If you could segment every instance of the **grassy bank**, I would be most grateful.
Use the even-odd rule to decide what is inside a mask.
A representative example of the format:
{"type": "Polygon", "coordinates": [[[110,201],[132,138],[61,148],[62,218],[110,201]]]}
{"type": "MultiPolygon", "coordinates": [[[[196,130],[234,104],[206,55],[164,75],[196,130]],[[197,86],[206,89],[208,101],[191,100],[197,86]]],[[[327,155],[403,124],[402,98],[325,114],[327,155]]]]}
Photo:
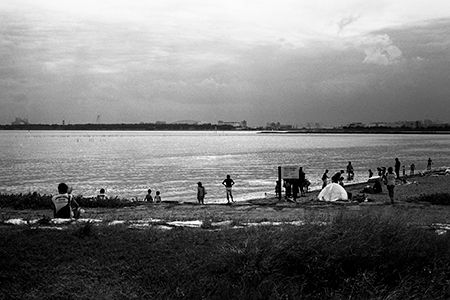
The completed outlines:
{"type": "Polygon", "coordinates": [[[73,225],[69,230],[62,231],[34,228],[24,226],[0,227],[0,299],[301,299],[448,299],[450,295],[450,238],[448,234],[439,235],[432,231],[409,225],[409,216],[402,214],[343,211],[333,216],[331,225],[318,225],[321,219],[310,217],[306,226],[263,226],[240,229],[227,229],[216,231],[205,229],[177,229],[169,231],[155,229],[139,230],[118,226],[73,225]]]}
{"type": "MultiPolygon", "coordinates": [[[[120,201],[82,203],[88,218],[102,219],[102,223],[70,224],[65,231],[46,224],[12,226],[0,221],[0,299],[450,299],[450,233],[438,234],[430,228],[433,223],[450,224],[450,212],[445,205],[450,204],[450,176],[413,178],[417,183],[396,185],[396,205],[385,205],[388,198],[386,191],[378,195],[366,195],[374,201],[344,205],[317,203],[315,193],[310,193],[296,204],[272,199],[261,199],[230,205],[199,205],[170,203],[135,205],[120,201]],[[204,220],[202,228],[175,228],[165,231],[155,226],[140,230],[124,225],[106,226],[110,220],[145,220],[149,219],[174,220],[204,220]],[[231,220],[231,224],[250,222],[304,220],[306,226],[248,226],[241,228],[225,226],[220,229],[209,226],[211,221],[231,220]]],[[[32,219],[51,216],[50,196],[25,194],[21,195],[0,195],[1,219],[17,218],[32,219]]],[[[347,187],[355,196],[363,187],[355,185],[347,187]]]]}
{"type": "MultiPolygon", "coordinates": [[[[51,195],[35,193],[15,194],[0,194],[0,208],[8,207],[19,210],[28,209],[52,209],[51,195]]],[[[101,199],[94,197],[84,197],[80,195],[73,197],[81,207],[88,208],[96,208],[100,207],[109,208],[113,208],[128,207],[140,205],[144,202],[141,201],[133,202],[127,199],[123,199],[118,197],[114,197],[106,199],[101,199]]]]}

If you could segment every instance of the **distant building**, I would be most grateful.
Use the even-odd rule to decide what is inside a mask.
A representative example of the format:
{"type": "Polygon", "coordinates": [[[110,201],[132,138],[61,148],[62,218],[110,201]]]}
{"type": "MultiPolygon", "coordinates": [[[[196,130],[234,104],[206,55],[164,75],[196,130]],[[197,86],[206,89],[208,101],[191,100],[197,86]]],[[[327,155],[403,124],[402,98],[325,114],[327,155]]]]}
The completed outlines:
{"type": "Polygon", "coordinates": [[[280,122],[275,122],[277,123],[271,122],[273,123],[267,123],[266,125],[266,129],[271,130],[289,130],[293,129],[293,126],[288,124],[280,124],[280,122]]]}
{"type": "Polygon", "coordinates": [[[230,121],[232,122],[227,121],[223,121],[219,120],[218,123],[219,126],[223,125],[227,125],[232,126],[236,128],[247,128],[247,122],[244,120],[240,122],[236,122],[230,121]]]}
{"type": "Polygon", "coordinates": [[[369,124],[368,127],[388,127],[388,125],[384,122],[373,122],[369,124]]]}
{"type": "Polygon", "coordinates": [[[171,124],[176,124],[193,125],[199,125],[203,124],[203,122],[192,120],[181,120],[179,121],[174,122],[171,124]]]}
{"type": "Polygon", "coordinates": [[[366,127],[366,125],[360,122],[354,122],[356,123],[351,123],[346,126],[349,128],[359,128],[366,127]]]}
{"type": "Polygon", "coordinates": [[[16,116],[15,121],[12,122],[12,125],[28,124],[29,124],[29,122],[27,118],[22,118],[24,119],[17,117],[16,116]]]}
{"type": "Polygon", "coordinates": [[[405,122],[400,122],[402,123],[402,127],[409,128],[416,128],[421,127],[421,122],[419,121],[403,121],[405,122]]]}

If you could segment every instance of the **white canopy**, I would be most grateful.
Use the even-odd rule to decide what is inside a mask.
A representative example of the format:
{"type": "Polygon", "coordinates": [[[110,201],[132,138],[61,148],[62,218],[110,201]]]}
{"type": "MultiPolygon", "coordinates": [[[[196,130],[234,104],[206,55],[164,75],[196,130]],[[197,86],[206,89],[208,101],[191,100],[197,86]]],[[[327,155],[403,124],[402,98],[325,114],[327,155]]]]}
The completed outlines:
{"type": "Polygon", "coordinates": [[[336,183],[330,183],[319,193],[318,198],[321,201],[333,201],[344,200],[348,200],[348,196],[346,190],[340,185],[336,183]]]}

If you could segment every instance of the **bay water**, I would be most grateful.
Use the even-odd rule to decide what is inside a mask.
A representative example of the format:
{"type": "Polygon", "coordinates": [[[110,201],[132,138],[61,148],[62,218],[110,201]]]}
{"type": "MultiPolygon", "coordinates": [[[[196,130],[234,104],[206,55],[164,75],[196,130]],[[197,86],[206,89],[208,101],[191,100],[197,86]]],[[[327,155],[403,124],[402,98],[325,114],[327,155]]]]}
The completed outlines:
{"type": "Polygon", "coordinates": [[[136,199],[144,198],[148,189],[152,189],[154,197],[156,190],[160,191],[162,200],[196,202],[197,182],[201,181],[207,190],[206,202],[226,202],[225,189],[221,184],[228,174],[235,182],[233,193],[236,201],[262,197],[267,193],[273,194],[278,174],[277,167],[287,165],[302,166],[313,187],[321,186],[321,177],[325,169],[329,169],[329,176],[342,169],[351,161],[355,171],[355,181],[362,182],[368,180],[368,168],[376,174],[376,168],[393,166],[397,156],[409,175],[409,166],[414,163],[418,172],[425,169],[429,156],[433,161],[433,167],[450,166],[450,135],[424,134],[264,134],[251,131],[56,131],[0,131],[0,193],[20,193],[37,192],[43,194],[55,194],[59,183],[64,182],[73,187],[73,194],[87,196],[96,195],[100,188],[105,188],[108,195],[136,199]]]}

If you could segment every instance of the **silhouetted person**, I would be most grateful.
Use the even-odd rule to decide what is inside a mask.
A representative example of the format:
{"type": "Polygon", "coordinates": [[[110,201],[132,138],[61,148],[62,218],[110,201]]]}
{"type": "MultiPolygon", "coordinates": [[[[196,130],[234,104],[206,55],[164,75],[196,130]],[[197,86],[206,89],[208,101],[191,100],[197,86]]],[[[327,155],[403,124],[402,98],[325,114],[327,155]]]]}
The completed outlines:
{"type": "Polygon", "coordinates": [[[148,191],[147,195],[146,195],[144,200],[149,202],[152,203],[154,202],[152,195],[151,196],[152,190],[150,189],[148,189],[148,191]]]}
{"type": "Polygon", "coordinates": [[[415,163],[411,164],[410,169],[410,174],[411,176],[414,175],[415,169],[415,165],[413,164],[415,163]]]}
{"type": "Polygon", "coordinates": [[[336,173],[336,174],[333,175],[331,179],[332,183],[339,183],[339,182],[341,179],[342,175],[344,172],[344,170],[340,170],[342,171],[336,173]]]}
{"type": "Polygon", "coordinates": [[[350,161],[349,160],[347,167],[346,166],[347,175],[347,179],[349,180],[353,180],[354,176],[354,170],[352,165],[350,161]]]}
{"type": "Polygon", "coordinates": [[[234,183],[233,179],[231,179],[230,175],[227,175],[227,177],[222,183],[226,188],[226,193],[228,204],[229,204],[234,201],[232,193],[232,186],[236,183],[234,183]],[[231,201],[230,203],[230,199],[231,197],[231,201]]]}
{"type": "Polygon", "coordinates": [[[433,163],[431,159],[432,158],[429,158],[427,164],[427,170],[431,170],[431,167],[433,163]]]}
{"type": "Polygon", "coordinates": [[[198,184],[197,193],[197,197],[199,204],[204,204],[204,200],[206,193],[206,191],[204,187],[201,182],[196,183],[198,184]]]}
{"type": "MultiPolygon", "coordinates": [[[[400,178],[400,170],[401,164],[398,158],[395,158],[395,172],[396,178],[400,178]]],[[[389,174],[389,171],[388,172],[389,174]]]]}
{"type": "Polygon", "coordinates": [[[289,179],[287,179],[284,181],[285,193],[285,199],[289,198],[290,196],[291,198],[291,183],[289,179]]]}
{"type": "Polygon", "coordinates": [[[300,167],[299,171],[299,175],[298,184],[300,188],[301,196],[303,196],[305,195],[304,188],[306,181],[306,176],[304,172],[302,167],[300,167]]]}
{"type": "Polygon", "coordinates": [[[329,179],[328,174],[329,170],[327,169],[326,169],[322,176],[321,181],[322,179],[322,189],[326,186],[328,182],[327,181],[328,177],[329,179]]]}
{"type": "Polygon", "coordinates": [[[276,183],[275,189],[275,193],[276,197],[280,197],[281,191],[281,186],[280,181],[277,180],[276,183]]]}
{"type": "Polygon", "coordinates": [[[156,194],[154,198],[155,203],[161,203],[161,200],[160,191],[156,191],[156,194]]]}
{"type": "Polygon", "coordinates": [[[100,192],[97,196],[97,199],[101,200],[105,200],[108,199],[107,195],[105,194],[105,190],[106,189],[102,188],[101,187],[100,192]]]}
{"type": "Polygon", "coordinates": [[[394,196],[395,178],[396,178],[394,174],[393,175],[393,171],[392,167],[388,167],[388,172],[386,176],[386,183],[388,191],[389,196],[392,204],[394,203],[394,196]]]}

